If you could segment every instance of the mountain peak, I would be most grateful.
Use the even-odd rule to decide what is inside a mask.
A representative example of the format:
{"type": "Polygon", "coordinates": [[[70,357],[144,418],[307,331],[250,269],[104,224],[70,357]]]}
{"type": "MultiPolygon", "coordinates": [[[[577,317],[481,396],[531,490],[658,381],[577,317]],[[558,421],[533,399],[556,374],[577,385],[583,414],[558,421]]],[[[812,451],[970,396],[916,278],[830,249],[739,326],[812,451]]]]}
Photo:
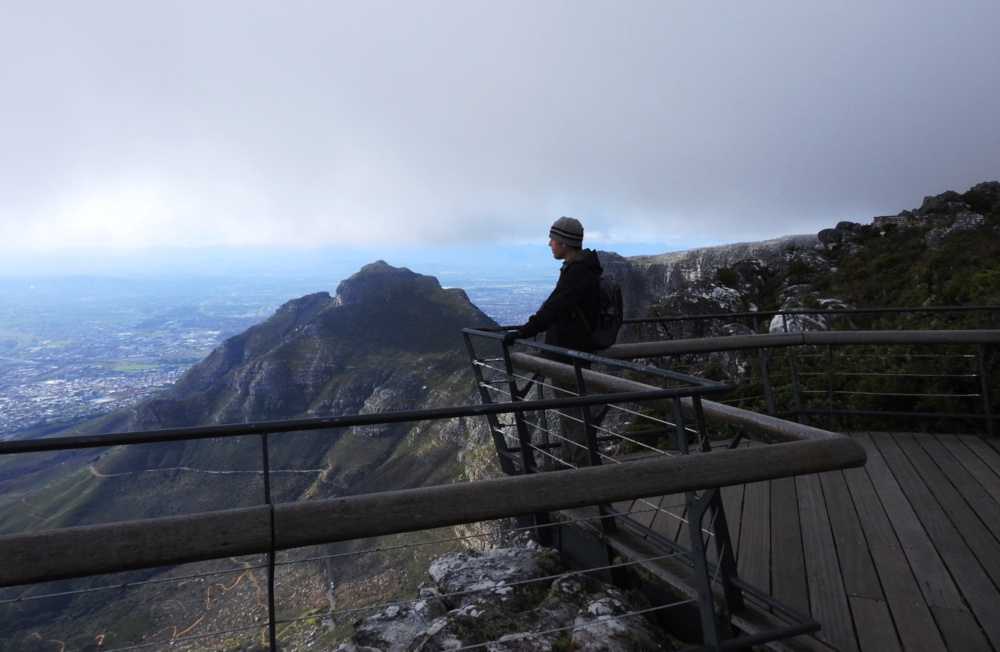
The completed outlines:
{"type": "MultiPolygon", "coordinates": [[[[339,285],[335,298],[322,291],[286,302],[267,320],[226,341],[159,398],[136,409],[138,417],[130,428],[178,427],[207,422],[222,423],[269,420],[356,412],[362,410],[372,391],[396,377],[400,396],[416,397],[424,385],[434,385],[433,379],[465,370],[461,328],[497,325],[469,301],[463,290],[442,288],[437,279],[378,261],[364,267],[339,285]]],[[[401,408],[412,407],[413,399],[401,408]]]]}
{"type": "Polygon", "coordinates": [[[361,303],[392,301],[402,299],[416,295],[424,296],[443,290],[435,277],[418,274],[404,267],[396,268],[380,260],[365,266],[359,271],[339,284],[336,294],[336,305],[340,306],[361,303]]]}

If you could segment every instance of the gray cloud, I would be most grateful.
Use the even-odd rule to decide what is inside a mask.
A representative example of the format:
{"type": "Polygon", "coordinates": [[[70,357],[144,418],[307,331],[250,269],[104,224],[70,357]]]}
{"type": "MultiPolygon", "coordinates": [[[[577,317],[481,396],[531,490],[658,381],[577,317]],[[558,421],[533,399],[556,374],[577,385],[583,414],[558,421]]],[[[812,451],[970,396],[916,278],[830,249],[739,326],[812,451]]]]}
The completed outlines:
{"type": "Polygon", "coordinates": [[[4,4],[0,31],[0,220],[5,246],[410,243],[515,241],[535,238],[558,215],[575,214],[604,242],[647,240],[682,247],[817,231],[841,220],[863,221],[918,205],[923,196],[1000,178],[1000,84],[996,83],[1000,5],[990,0],[813,3],[791,2],[378,2],[52,2],[4,4]]]}

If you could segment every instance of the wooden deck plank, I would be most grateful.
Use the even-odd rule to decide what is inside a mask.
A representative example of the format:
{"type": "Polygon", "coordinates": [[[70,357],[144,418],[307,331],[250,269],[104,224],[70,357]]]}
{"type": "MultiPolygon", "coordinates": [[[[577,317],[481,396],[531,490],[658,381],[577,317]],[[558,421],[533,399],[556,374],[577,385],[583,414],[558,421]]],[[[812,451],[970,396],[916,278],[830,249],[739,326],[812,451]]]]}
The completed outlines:
{"type": "Polygon", "coordinates": [[[884,597],[859,517],[842,471],[824,473],[819,476],[823,490],[846,592],[850,596],[860,597],[883,601],[884,597]]]}
{"type": "Polygon", "coordinates": [[[771,481],[771,543],[772,593],[778,600],[803,613],[807,613],[809,605],[797,494],[794,477],[771,481]]]}
{"type": "Polygon", "coordinates": [[[653,524],[653,529],[672,540],[686,543],[688,539],[681,539],[683,529],[687,519],[685,500],[684,495],[671,495],[658,505],[653,524]]]}
{"type": "MultiPolygon", "coordinates": [[[[1000,474],[1000,451],[996,445],[983,440],[982,438],[973,436],[974,437],[962,437],[961,440],[987,467],[993,470],[995,474],[1000,474]]],[[[988,487],[991,493],[998,502],[1000,502],[1000,486],[994,482],[991,482],[988,487]]]]}
{"type": "MultiPolygon", "coordinates": [[[[895,620],[906,621],[922,617],[930,624],[926,606],[911,599],[918,590],[916,581],[906,573],[892,573],[894,568],[904,568],[905,554],[899,546],[888,519],[866,469],[847,469],[842,472],[844,487],[850,495],[856,510],[856,523],[844,523],[839,528],[849,533],[854,526],[860,530],[856,545],[861,546],[861,536],[866,550],[854,549],[853,554],[859,557],[868,556],[868,560],[860,560],[853,566],[860,577],[850,578],[851,570],[843,569],[851,609],[861,650],[900,650],[900,636],[896,631],[895,620]],[[872,597],[860,597],[865,593],[872,597]]],[[[909,633],[905,636],[908,642],[920,641],[909,633]]],[[[935,640],[936,634],[932,631],[929,638],[923,640],[935,640]]],[[[938,565],[943,569],[943,563],[938,559],[938,565]]]]}
{"type": "Polygon", "coordinates": [[[771,508],[770,487],[768,482],[755,482],[745,486],[743,515],[737,559],[737,572],[742,579],[765,592],[770,593],[770,512],[771,508]]]}
{"type": "MultiPolygon", "coordinates": [[[[623,501],[612,504],[612,508],[623,513],[628,513],[633,520],[646,527],[651,527],[655,515],[655,511],[652,507],[642,504],[642,500],[633,500],[623,501]]],[[[645,499],[655,504],[659,502],[663,498],[650,498],[645,499]]]]}
{"type": "Polygon", "coordinates": [[[810,612],[822,625],[821,631],[817,633],[817,638],[838,649],[846,651],[858,650],[845,589],[840,572],[835,546],[819,478],[813,475],[795,477],[799,500],[804,554],[810,601],[810,612]]]}
{"type": "Polygon", "coordinates": [[[945,460],[930,455],[916,435],[898,434],[894,437],[927,484],[930,493],[936,500],[937,508],[931,506],[929,521],[941,530],[937,533],[941,538],[936,544],[940,550],[954,550],[950,543],[957,535],[964,539],[968,547],[981,566],[994,582],[1000,586],[1000,558],[996,554],[999,542],[969,505],[966,498],[954,483],[959,482],[965,484],[962,477],[951,478],[940,466],[945,460]]]}
{"type": "MultiPolygon", "coordinates": [[[[745,485],[722,487],[722,498],[723,508],[726,514],[729,530],[731,543],[733,547],[734,555],[738,552],[743,521],[743,513],[745,498],[745,485]]],[[[753,442],[746,440],[736,447],[747,447],[753,442]]]]}
{"type": "MultiPolygon", "coordinates": [[[[950,521],[939,503],[934,491],[941,489],[950,495],[943,487],[948,483],[940,478],[940,473],[926,455],[912,439],[905,436],[895,436],[877,440],[881,451],[911,503],[959,589],[984,629],[996,630],[998,626],[989,624],[997,612],[991,602],[991,596],[996,596],[996,589],[976,559],[965,540],[950,521]],[[992,609],[992,615],[983,610],[992,609]]],[[[997,646],[996,633],[988,631],[987,636],[997,646]]],[[[904,621],[899,627],[912,626],[904,621]]],[[[921,577],[921,582],[927,582],[927,577],[921,577]]],[[[984,639],[984,650],[989,646],[984,639]]]]}
{"type": "Polygon", "coordinates": [[[996,450],[977,436],[969,436],[945,435],[938,438],[945,445],[962,465],[976,480],[991,497],[993,501],[1000,503],[1000,455],[996,450]]]}
{"type": "MultiPolygon", "coordinates": [[[[862,524],[872,546],[903,555],[912,569],[921,569],[917,582],[927,607],[936,606],[955,609],[965,608],[962,597],[949,572],[896,477],[870,435],[855,435],[868,453],[868,461],[863,469],[855,469],[844,472],[853,480],[850,486],[858,506],[862,524]]],[[[887,577],[880,568],[884,592],[887,598],[895,604],[909,603],[913,588],[910,582],[903,578],[887,577]]],[[[891,447],[890,456],[901,455],[890,438],[881,444],[891,447]]],[[[909,613],[907,619],[928,620],[928,613],[909,613]]]]}
{"type": "MultiPolygon", "coordinates": [[[[844,474],[858,511],[859,522],[868,539],[872,557],[891,618],[904,649],[943,649],[944,642],[935,624],[926,596],[946,593],[956,604],[961,605],[961,597],[951,581],[943,562],[933,548],[910,505],[871,438],[860,434],[859,439],[868,451],[868,462],[864,468],[847,470],[844,474]],[[914,568],[926,568],[937,580],[929,581],[915,577],[914,568]],[[901,546],[893,527],[912,539],[905,547],[901,546]]],[[[864,646],[864,639],[872,634],[858,630],[864,649],[879,650],[864,646]]]]}
{"type": "Polygon", "coordinates": [[[921,536],[929,549],[934,550],[910,505],[870,435],[866,433],[857,433],[851,436],[866,449],[867,459],[865,467],[845,470],[845,477],[850,480],[849,486],[868,541],[872,546],[899,547],[897,531],[919,540],[921,536]],[[896,515],[896,523],[889,519],[896,515]]]}
{"type": "MultiPolygon", "coordinates": [[[[624,514],[629,514],[632,519],[641,525],[672,541],[677,541],[677,531],[685,517],[684,495],[670,495],[669,496],[649,497],[615,503],[611,507],[624,514]]],[[[646,452],[623,456],[617,459],[618,463],[627,463],[659,456],[646,452]]]]}
{"type": "Polygon", "coordinates": [[[858,634],[859,648],[864,651],[879,652],[892,652],[901,651],[900,642],[897,636],[887,604],[882,600],[874,600],[853,596],[848,599],[858,634]]]}
{"type": "Polygon", "coordinates": [[[985,641],[982,633],[976,620],[972,614],[967,611],[961,611],[946,609],[934,608],[933,611],[935,620],[939,626],[946,645],[946,650],[987,650],[991,649],[985,641]]]}
{"type": "Polygon", "coordinates": [[[887,603],[900,640],[906,650],[945,650],[944,642],[933,616],[931,609],[921,595],[920,588],[921,581],[915,575],[902,550],[895,548],[872,548],[873,559],[878,570],[887,598],[887,603]]]}
{"type": "Polygon", "coordinates": [[[924,434],[913,436],[961,496],[972,511],[991,533],[996,540],[1000,542],[1000,506],[975,475],[957,459],[954,452],[960,446],[957,441],[951,446],[946,446],[939,438],[924,434]]]}
{"type": "Polygon", "coordinates": [[[676,516],[680,516],[680,518],[675,518],[677,527],[675,536],[676,540],[686,546],[691,546],[691,535],[689,519],[686,508],[678,512],[671,512],[676,516]]]}
{"type": "MultiPolygon", "coordinates": [[[[993,536],[991,541],[984,532],[980,533],[984,540],[980,542],[982,548],[973,550],[978,562],[982,564],[995,579],[1000,573],[1000,562],[997,552],[1000,547],[1000,506],[980,480],[989,481],[993,473],[985,473],[976,478],[957,458],[954,452],[962,450],[962,442],[954,441],[948,447],[941,439],[927,435],[918,435],[914,437],[952,484],[960,496],[952,496],[953,501],[960,497],[964,502],[959,504],[954,511],[965,512],[965,518],[972,518],[993,536]]],[[[1000,613],[1000,596],[984,583],[979,583],[979,593],[970,594],[967,599],[974,613],[995,646],[1000,647],[1000,626],[995,615],[1000,613]]]]}

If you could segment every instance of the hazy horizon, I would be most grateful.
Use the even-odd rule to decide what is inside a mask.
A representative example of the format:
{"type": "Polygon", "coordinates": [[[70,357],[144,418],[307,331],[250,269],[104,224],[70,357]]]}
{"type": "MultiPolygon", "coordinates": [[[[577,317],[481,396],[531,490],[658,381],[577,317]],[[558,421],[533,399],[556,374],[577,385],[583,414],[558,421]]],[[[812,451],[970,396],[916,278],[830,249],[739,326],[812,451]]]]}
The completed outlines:
{"type": "MultiPolygon", "coordinates": [[[[0,279],[18,279],[91,276],[114,277],[166,276],[303,277],[349,276],[368,264],[381,260],[395,267],[404,267],[422,274],[436,275],[443,272],[461,276],[495,273],[497,269],[503,269],[505,274],[533,274],[558,270],[559,263],[553,260],[545,237],[533,244],[497,244],[385,246],[357,247],[335,245],[307,247],[273,246],[153,247],[131,250],[90,248],[64,249],[40,253],[20,252],[0,258],[0,279]]],[[[627,257],[676,253],[697,249],[771,240],[808,234],[786,234],[776,238],[712,244],[703,243],[681,248],[653,242],[607,243],[585,241],[583,246],[627,257]]]]}
{"type": "MultiPolygon", "coordinates": [[[[427,273],[422,268],[459,269],[468,274],[494,272],[499,265],[514,271],[519,267],[527,269],[537,266],[558,270],[558,263],[553,261],[546,239],[534,244],[459,245],[445,246],[298,247],[278,246],[239,247],[227,246],[203,247],[154,247],[133,251],[82,249],[8,256],[0,261],[0,278],[54,277],[59,276],[211,275],[216,274],[246,276],[325,276],[333,269],[352,273],[367,264],[381,260],[396,267],[406,267],[416,272],[427,273]]],[[[661,243],[622,243],[611,245],[585,242],[585,246],[626,256],[660,254],[699,248],[673,249],[661,243]]]]}

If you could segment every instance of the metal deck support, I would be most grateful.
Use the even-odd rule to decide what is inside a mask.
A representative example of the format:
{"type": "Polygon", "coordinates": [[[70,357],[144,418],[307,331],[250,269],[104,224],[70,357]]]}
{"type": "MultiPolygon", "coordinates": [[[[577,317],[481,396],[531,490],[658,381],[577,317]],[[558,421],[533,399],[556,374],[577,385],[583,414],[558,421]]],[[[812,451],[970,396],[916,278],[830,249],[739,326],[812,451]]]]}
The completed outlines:
{"type": "MultiPolygon", "coordinates": [[[[607,504],[597,505],[598,519],[594,526],[601,540],[588,542],[573,526],[541,514],[535,516],[534,531],[541,544],[555,546],[575,564],[584,568],[612,568],[610,561],[615,555],[610,539],[616,536],[621,526],[682,556],[693,570],[704,649],[717,651],[744,648],[756,643],[778,640],[791,632],[815,631],[820,626],[813,620],[801,616],[791,628],[743,636],[734,627],[733,614],[745,610],[744,591],[750,589],[754,595],[779,612],[792,613],[788,608],[740,580],[720,492],[716,487],[697,492],[691,491],[684,493],[689,531],[689,548],[665,538],[607,504]],[[710,559],[710,548],[705,537],[706,530],[714,537],[715,564],[710,559]],[[722,586],[718,599],[713,585],[722,586]]],[[[689,454],[689,428],[697,434],[698,455],[712,455],[705,414],[698,388],[700,383],[712,385],[712,392],[720,389],[718,384],[657,368],[667,399],[673,423],[667,432],[672,446],[681,456],[689,454]],[[670,388],[670,382],[689,381],[690,389],[670,388]]],[[[591,394],[584,373],[601,375],[588,369],[593,360],[635,368],[632,363],[601,359],[586,353],[566,352],[572,367],[562,364],[563,381],[575,380],[577,397],[535,401],[538,417],[543,420],[546,409],[579,408],[584,422],[591,466],[602,465],[597,429],[608,413],[614,394],[591,394]],[[590,409],[599,402],[604,403],[596,415],[590,409]]],[[[516,416],[519,445],[517,451],[510,449],[503,437],[494,437],[500,458],[512,462],[504,469],[521,467],[523,473],[538,473],[540,469],[534,457],[538,445],[532,443],[527,419],[521,411],[516,416]]],[[[512,403],[523,402],[531,384],[540,384],[538,369],[526,388],[517,388],[510,351],[503,346],[503,366],[512,403]]],[[[479,382],[484,403],[492,403],[493,399],[484,381],[469,337],[466,333],[472,363],[479,382]]],[[[622,580],[611,572],[612,580],[622,580]]],[[[536,345],[543,350],[555,348],[536,345]]],[[[546,364],[559,364],[547,359],[546,364]]],[[[736,442],[743,436],[738,432],[736,442]]]]}

